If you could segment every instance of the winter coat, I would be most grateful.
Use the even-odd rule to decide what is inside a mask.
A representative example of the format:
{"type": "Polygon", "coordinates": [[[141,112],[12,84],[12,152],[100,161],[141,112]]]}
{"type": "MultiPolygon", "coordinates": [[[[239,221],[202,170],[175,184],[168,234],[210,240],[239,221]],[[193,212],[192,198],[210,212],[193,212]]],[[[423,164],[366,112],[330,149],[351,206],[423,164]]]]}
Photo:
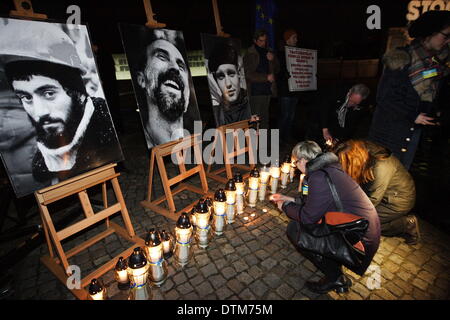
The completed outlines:
{"type": "Polygon", "coordinates": [[[277,55],[279,63],[279,72],[277,76],[277,93],[279,97],[299,97],[299,92],[291,91],[289,91],[289,86],[288,81],[291,76],[287,68],[286,53],[284,46],[283,46],[281,50],[278,51],[277,55]]]}
{"type": "MultiPolygon", "coordinates": [[[[245,74],[247,85],[248,95],[251,96],[251,83],[255,82],[260,83],[268,82],[267,79],[268,74],[256,72],[257,67],[258,68],[260,56],[253,44],[247,51],[243,59],[245,74]]],[[[273,61],[269,61],[269,73],[276,74],[280,71],[279,62],[277,57],[275,53],[273,61]]],[[[277,96],[277,86],[275,80],[271,85],[272,96],[275,97],[277,96]]]]}
{"type": "Polygon", "coordinates": [[[379,83],[377,94],[377,106],[375,110],[369,134],[369,139],[389,149],[400,159],[408,149],[414,130],[424,126],[415,124],[415,120],[421,112],[430,113],[434,108],[433,103],[426,101],[421,101],[420,97],[411,82],[408,73],[408,68],[411,62],[411,57],[406,48],[398,48],[385,54],[383,60],[385,67],[379,83]]]}
{"type": "MultiPolygon", "coordinates": [[[[408,213],[414,207],[416,194],[414,180],[402,164],[394,155],[390,155],[387,159],[381,160],[377,160],[373,166],[374,180],[362,186],[375,207],[379,215],[397,213],[408,213]]],[[[383,152],[382,148],[372,144],[369,149],[369,153],[375,157],[379,152],[383,152]]]]}
{"type": "Polygon", "coordinates": [[[355,181],[343,171],[338,161],[337,156],[332,153],[325,153],[308,162],[306,168],[307,172],[305,178],[308,184],[308,195],[305,201],[299,201],[302,203],[290,202],[285,202],[282,209],[290,218],[305,224],[317,223],[328,212],[338,210],[336,206],[329,186],[326,179],[325,173],[320,170],[326,170],[335,186],[341,200],[344,212],[350,213],[364,218],[369,221],[369,226],[362,240],[366,255],[361,267],[352,271],[362,275],[365,272],[369,265],[378,248],[380,240],[380,222],[375,208],[365,193],[355,181]]]}

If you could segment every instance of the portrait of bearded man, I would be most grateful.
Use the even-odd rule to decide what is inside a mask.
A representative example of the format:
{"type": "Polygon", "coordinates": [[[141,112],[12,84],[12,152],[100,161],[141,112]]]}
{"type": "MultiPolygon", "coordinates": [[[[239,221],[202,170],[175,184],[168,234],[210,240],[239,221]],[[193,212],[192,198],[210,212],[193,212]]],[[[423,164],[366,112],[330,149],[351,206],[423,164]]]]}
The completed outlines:
{"type": "Polygon", "coordinates": [[[129,65],[145,136],[148,148],[179,139],[185,136],[185,130],[190,131],[193,127],[193,121],[200,119],[191,77],[182,33],[178,31],[162,29],[149,29],[145,27],[130,25],[121,25],[122,38],[129,65]]]}

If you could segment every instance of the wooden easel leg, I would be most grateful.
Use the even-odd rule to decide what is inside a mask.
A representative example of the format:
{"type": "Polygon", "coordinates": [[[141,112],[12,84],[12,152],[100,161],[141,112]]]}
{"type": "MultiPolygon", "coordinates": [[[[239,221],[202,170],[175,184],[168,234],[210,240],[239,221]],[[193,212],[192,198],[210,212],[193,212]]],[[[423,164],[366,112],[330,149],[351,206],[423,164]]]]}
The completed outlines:
{"type": "Polygon", "coordinates": [[[133,229],[130,217],[129,218],[129,213],[126,206],[117,177],[111,180],[111,182],[117,199],[121,205],[121,211],[124,222],[126,229],[127,230],[130,237],[134,237],[135,235],[134,229],[133,229]]]}
{"type": "Polygon", "coordinates": [[[148,188],[148,192],[147,201],[150,202],[151,202],[152,192],[153,182],[153,178],[155,159],[155,153],[153,149],[151,152],[150,164],[149,173],[148,188]]]}
{"type": "Polygon", "coordinates": [[[49,213],[47,207],[41,204],[40,204],[42,215],[43,220],[46,225],[47,225],[50,237],[52,240],[52,242],[56,249],[57,253],[64,268],[66,271],[69,265],[66,255],[63,249],[55,228],[53,224],[49,213]]]}
{"type": "Polygon", "coordinates": [[[208,167],[207,166],[207,170],[208,174],[211,170],[211,168],[214,163],[213,159],[214,159],[216,153],[217,141],[219,139],[219,135],[217,133],[214,138],[214,140],[211,151],[208,167]]]}
{"type": "MultiPolygon", "coordinates": [[[[108,206],[107,191],[107,187],[106,182],[103,182],[102,185],[102,197],[104,209],[106,209],[108,206]]],[[[109,217],[105,219],[106,221],[106,227],[109,228],[110,226],[110,219],[109,217]]]]}
{"type": "Polygon", "coordinates": [[[173,198],[172,192],[170,187],[169,184],[167,173],[162,157],[157,157],[157,161],[158,167],[160,173],[161,179],[162,184],[164,189],[168,204],[170,213],[174,214],[176,210],[175,208],[175,204],[173,198]]]}
{"type": "Polygon", "coordinates": [[[54,254],[52,245],[52,241],[50,237],[47,224],[44,218],[40,207],[39,209],[41,218],[42,224],[43,222],[43,227],[46,240],[49,253],[49,255],[52,259],[54,256],[54,254]]]}
{"type": "MultiPolygon", "coordinates": [[[[206,194],[208,191],[208,186],[206,174],[203,165],[201,165],[200,171],[199,172],[202,188],[204,193],[206,194]]],[[[202,158],[201,150],[200,149],[199,145],[195,145],[197,146],[194,146],[194,150],[195,160],[197,164],[202,164],[202,158]]]]}

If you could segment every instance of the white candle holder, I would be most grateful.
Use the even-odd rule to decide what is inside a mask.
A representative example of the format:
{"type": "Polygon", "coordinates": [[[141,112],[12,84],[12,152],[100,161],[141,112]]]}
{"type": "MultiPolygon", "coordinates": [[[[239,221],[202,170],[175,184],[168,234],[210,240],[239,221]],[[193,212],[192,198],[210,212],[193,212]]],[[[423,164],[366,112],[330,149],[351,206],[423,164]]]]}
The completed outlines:
{"type": "Polygon", "coordinates": [[[209,241],[209,235],[210,227],[209,223],[210,215],[210,210],[208,205],[206,201],[200,201],[195,208],[195,213],[197,224],[195,234],[198,245],[202,248],[207,248],[209,241]]]}
{"type": "Polygon", "coordinates": [[[227,220],[227,224],[231,224],[234,223],[235,216],[236,210],[236,187],[235,183],[233,179],[230,179],[227,183],[226,187],[225,188],[225,192],[227,200],[226,201],[227,205],[226,214],[227,220]]]}
{"type": "Polygon", "coordinates": [[[270,177],[270,169],[265,166],[263,166],[260,171],[260,182],[259,186],[258,197],[260,201],[264,201],[266,196],[267,185],[269,181],[270,177]]]}
{"type": "Polygon", "coordinates": [[[162,285],[166,279],[168,270],[167,269],[167,264],[163,256],[164,253],[163,246],[159,232],[154,229],[150,229],[149,233],[145,242],[147,254],[147,258],[149,265],[149,277],[152,285],[158,287],[162,285]]]}
{"type": "Polygon", "coordinates": [[[136,247],[131,255],[128,259],[128,269],[127,269],[130,282],[130,288],[131,288],[128,299],[131,300],[150,300],[152,296],[151,291],[147,283],[148,276],[149,266],[148,262],[143,251],[140,247],[136,247]]]}
{"type": "Polygon", "coordinates": [[[227,207],[226,201],[226,197],[225,193],[223,189],[218,189],[215,194],[213,203],[214,213],[214,230],[215,234],[219,236],[223,234],[223,231],[225,224],[226,211],[227,207]]]}
{"type": "Polygon", "coordinates": [[[248,197],[248,201],[249,207],[254,208],[256,205],[258,195],[259,177],[259,172],[257,168],[254,168],[250,173],[249,182],[248,197]]]}
{"type": "Polygon", "coordinates": [[[182,267],[188,264],[191,256],[191,241],[193,230],[193,228],[190,222],[188,215],[184,211],[180,216],[177,222],[175,230],[176,238],[176,242],[175,246],[174,255],[176,262],[182,267]]]}
{"type": "Polygon", "coordinates": [[[271,194],[275,194],[277,191],[278,183],[280,176],[281,171],[277,161],[271,166],[270,170],[271,178],[271,188],[270,192],[271,194]]]}

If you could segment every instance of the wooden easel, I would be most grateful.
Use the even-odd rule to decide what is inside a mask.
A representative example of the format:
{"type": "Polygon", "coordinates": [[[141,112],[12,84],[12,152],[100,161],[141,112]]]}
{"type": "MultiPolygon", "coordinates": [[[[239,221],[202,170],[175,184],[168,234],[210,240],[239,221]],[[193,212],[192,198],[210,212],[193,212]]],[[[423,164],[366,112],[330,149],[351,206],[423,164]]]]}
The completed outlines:
{"type": "MultiPolygon", "coordinates": [[[[221,126],[216,129],[216,133],[212,149],[211,158],[218,148],[222,147],[224,158],[224,167],[221,168],[215,171],[211,171],[213,163],[209,163],[206,175],[210,178],[222,183],[226,183],[228,180],[233,178],[233,168],[238,168],[246,171],[250,171],[255,167],[256,161],[255,155],[251,146],[253,145],[257,145],[258,141],[253,141],[252,136],[247,133],[250,128],[249,120],[243,120],[241,121],[221,126]],[[251,165],[235,164],[234,158],[245,154],[249,155],[251,165]],[[243,148],[239,145],[238,134],[238,130],[242,130],[245,135],[245,145],[243,148]],[[226,133],[230,134],[231,131],[233,135],[233,147],[231,150],[229,147],[226,140],[226,133]],[[221,176],[224,171],[226,172],[226,178],[221,176]]],[[[249,176],[249,172],[243,174],[244,179],[249,176]]]]}
{"type": "Polygon", "coordinates": [[[144,5],[146,13],[147,19],[147,21],[146,26],[150,28],[163,28],[167,25],[166,24],[157,22],[153,17],[156,15],[153,12],[150,0],[143,0],[144,5]]]}
{"type": "Polygon", "coordinates": [[[28,18],[38,20],[46,20],[48,16],[44,14],[34,13],[33,8],[31,2],[31,0],[14,0],[14,2],[16,10],[11,10],[10,13],[10,17],[17,18],[28,18]]]}
{"type": "MultiPolygon", "coordinates": [[[[120,256],[128,257],[136,246],[145,246],[144,240],[136,236],[125,203],[118,180],[119,173],[116,173],[114,168],[117,164],[110,164],[72,178],[55,185],[34,192],[43,224],[44,233],[49,251],[49,255],[41,257],[41,261],[65,286],[70,275],[69,269],[69,259],[114,233],[135,244],[127,249],[91,273],[80,280],[80,289],[70,289],[73,295],[79,299],[85,299],[89,296],[86,288],[92,279],[100,277],[114,267],[120,256]],[[76,194],[78,195],[85,218],[61,230],[56,230],[48,206],[53,203],[76,194]],[[63,247],[64,240],[102,221],[105,221],[106,230],[66,252],[63,247]],[[94,211],[87,193],[87,189],[102,184],[102,196],[104,209],[96,213],[94,211]],[[107,182],[111,182],[117,202],[108,207],[107,190],[107,182]],[[121,212],[125,228],[109,220],[110,216],[121,212]]],[[[47,15],[34,13],[30,0],[14,0],[16,10],[10,12],[10,16],[14,17],[43,20],[47,19],[47,15]]]]}
{"type": "Polygon", "coordinates": [[[79,299],[87,299],[86,287],[93,278],[98,278],[113,268],[120,256],[128,257],[136,246],[141,246],[145,244],[144,240],[136,236],[125,203],[118,180],[119,173],[116,173],[114,168],[117,164],[110,164],[70,179],[53,186],[36,191],[35,195],[43,223],[44,230],[49,252],[49,255],[41,258],[42,263],[65,285],[70,275],[67,271],[69,264],[68,259],[92,246],[113,233],[135,244],[122,252],[105,264],[82,279],[80,289],[72,289],[71,292],[79,299]],[[78,195],[85,217],[84,219],[58,231],[55,228],[47,205],[76,194],[78,195]],[[70,250],[65,252],[62,245],[62,241],[77,233],[83,231],[101,221],[105,221],[106,230],[70,250]],[[104,209],[94,214],[94,212],[86,190],[100,184],[102,185],[102,194],[104,209]],[[107,190],[106,183],[111,181],[115,196],[118,202],[108,207],[107,190]],[[126,228],[124,228],[113,222],[109,221],[109,217],[120,211],[126,228]]]}
{"type": "Polygon", "coordinates": [[[214,13],[215,21],[216,26],[217,36],[225,37],[229,37],[230,35],[224,32],[223,32],[221,23],[220,19],[220,15],[217,3],[217,0],[212,0],[213,9],[214,13]]]}
{"type": "Polygon", "coordinates": [[[176,221],[181,213],[190,211],[195,204],[195,202],[176,212],[173,196],[178,193],[187,190],[197,193],[203,196],[214,196],[208,190],[208,185],[202,159],[202,154],[200,144],[202,143],[200,134],[196,134],[174,141],[153,147],[151,153],[147,199],[141,202],[141,205],[171,219],[176,221]],[[155,160],[158,167],[162,185],[164,189],[165,195],[158,198],[152,201],[152,194],[153,178],[155,167],[155,160]],[[180,173],[174,177],[169,179],[167,173],[164,162],[164,157],[176,155],[180,173]],[[186,170],[185,161],[188,149],[194,150],[195,165],[192,169],[186,170]],[[199,174],[202,188],[198,188],[191,184],[181,182],[198,173],[199,174]],[[169,208],[168,209],[159,205],[166,200],[169,208]],[[170,188],[177,183],[181,183],[173,190],[170,188]]]}

